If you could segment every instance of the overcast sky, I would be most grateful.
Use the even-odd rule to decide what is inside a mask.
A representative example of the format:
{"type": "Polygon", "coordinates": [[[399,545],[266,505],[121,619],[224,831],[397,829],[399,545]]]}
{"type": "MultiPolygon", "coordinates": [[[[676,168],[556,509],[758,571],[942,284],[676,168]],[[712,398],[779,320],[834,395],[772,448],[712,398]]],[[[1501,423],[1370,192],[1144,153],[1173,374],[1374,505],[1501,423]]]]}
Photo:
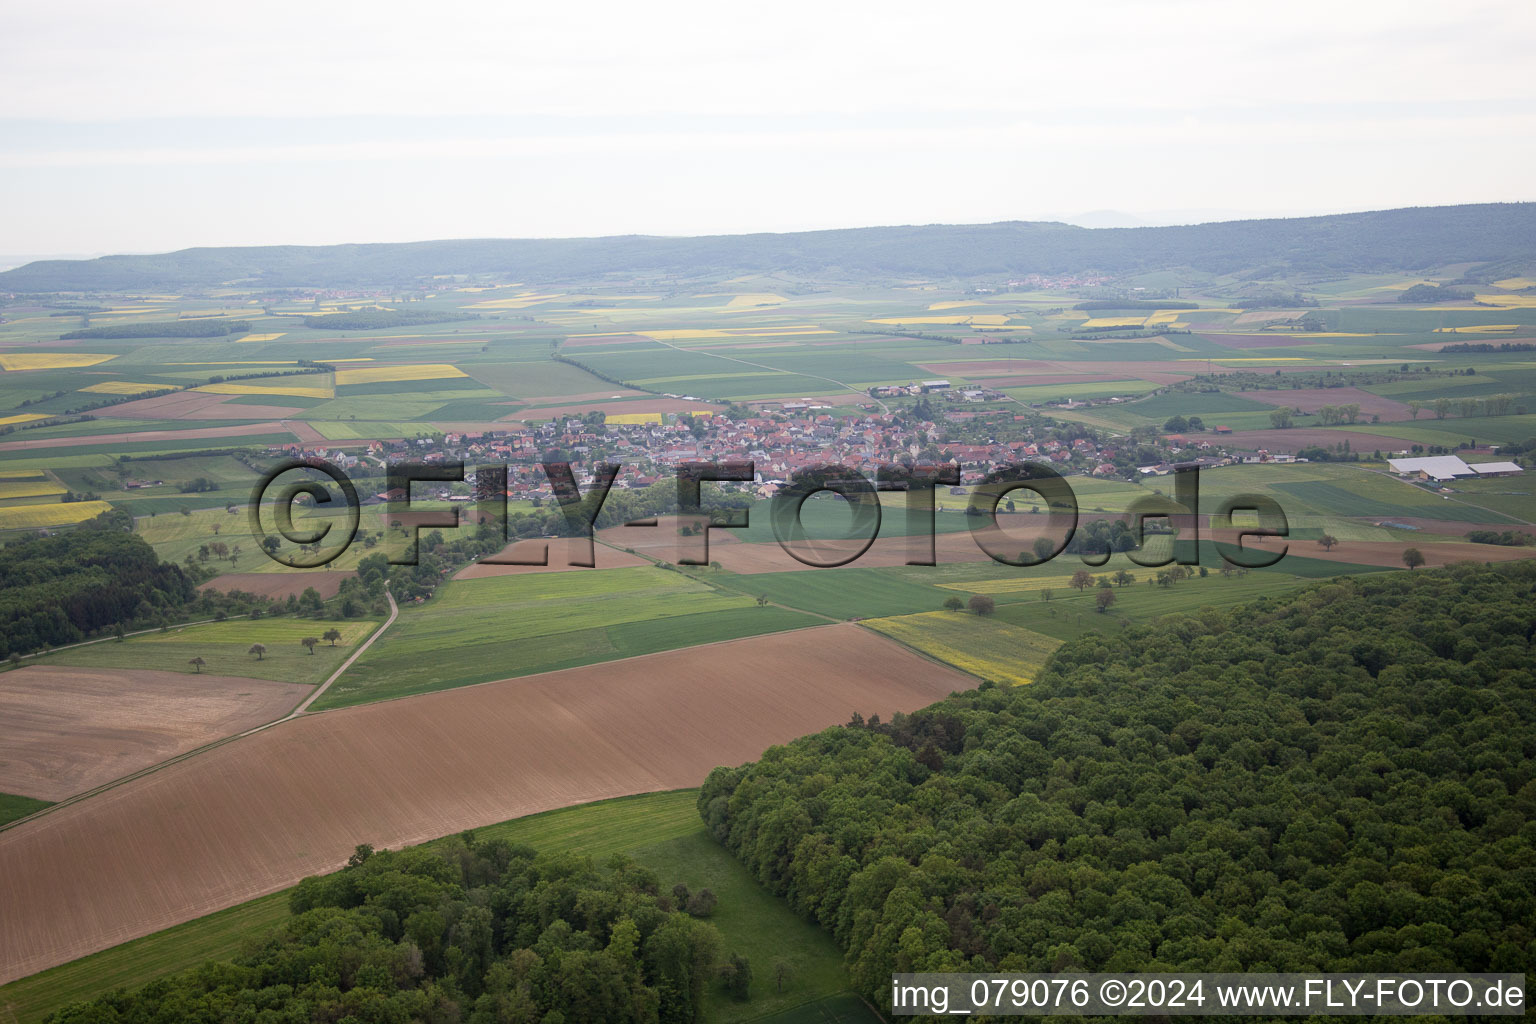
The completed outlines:
{"type": "Polygon", "coordinates": [[[613,4],[268,2],[255,6],[169,0],[8,4],[0,49],[0,255],[168,250],[189,246],[635,233],[693,234],[932,222],[981,222],[1120,211],[1149,222],[1536,199],[1536,2],[1360,2],[920,3],[613,4]]]}

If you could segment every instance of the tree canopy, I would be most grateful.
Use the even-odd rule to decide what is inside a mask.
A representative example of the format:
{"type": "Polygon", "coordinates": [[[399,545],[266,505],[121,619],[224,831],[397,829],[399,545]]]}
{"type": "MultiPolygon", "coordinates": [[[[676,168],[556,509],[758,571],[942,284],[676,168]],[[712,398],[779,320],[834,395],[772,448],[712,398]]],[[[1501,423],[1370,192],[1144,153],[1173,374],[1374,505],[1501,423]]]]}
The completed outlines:
{"type": "Polygon", "coordinates": [[[1286,599],[1162,620],[1107,636],[1091,635],[1061,647],[1035,683],[1010,689],[989,684],[884,724],[855,721],[769,750],[757,763],[714,770],[698,804],[710,831],[764,884],[832,933],[845,950],[857,989],[878,1002],[896,971],[1303,971],[1525,971],[1536,935],[1536,660],[1536,564],[1516,563],[1333,580],[1286,599]]]}
{"type": "Polygon", "coordinates": [[[689,1024],[701,1019],[705,986],[713,978],[720,940],[714,927],[674,908],[652,872],[618,856],[600,870],[584,857],[537,855],[533,849],[497,840],[478,842],[468,833],[429,848],[377,852],[360,845],[344,871],[300,882],[290,898],[291,918],[237,957],[61,1010],[49,1019],[56,1024],[170,1021],[215,1024],[231,1021],[462,1021],[466,1024],[575,1024],[582,1021],[689,1024]]]}

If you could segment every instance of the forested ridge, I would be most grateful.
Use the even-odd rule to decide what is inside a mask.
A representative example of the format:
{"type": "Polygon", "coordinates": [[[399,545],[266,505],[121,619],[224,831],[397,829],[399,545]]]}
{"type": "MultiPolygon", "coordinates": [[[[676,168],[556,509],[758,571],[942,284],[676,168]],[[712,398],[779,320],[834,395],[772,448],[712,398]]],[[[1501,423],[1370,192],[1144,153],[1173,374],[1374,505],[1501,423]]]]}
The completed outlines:
{"type": "Polygon", "coordinates": [[[715,979],[720,937],[713,926],[674,907],[653,872],[619,856],[599,870],[585,857],[547,855],[501,840],[478,841],[469,833],[433,846],[375,853],[362,846],[340,873],[304,880],[290,897],[291,916],[275,932],[253,941],[243,955],[58,1011],[48,1019],[55,1024],[224,1024],[231,1021],[294,1024],[316,1021],[496,1024],[691,1024],[701,1019],[705,988],[715,979]]]}
{"type": "Polygon", "coordinates": [[[712,772],[698,799],[707,826],[765,885],[836,935],[860,992],[878,1003],[896,971],[1435,971],[1527,971],[1536,953],[1536,661],[1536,565],[1525,563],[1335,580],[1291,597],[1080,639],[1061,648],[1036,683],[1016,688],[985,686],[888,723],[855,721],[771,750],[757,763],[712,772]]]}
{"type": "Polygon", "coordinates": [[[0,274],[0,291],[35,292],[211,287],[229,283],[301,288],[412,284],[439,275],[516,275],[520,281],[585,281],[608,275],[709,276],[769,272],[853,278],[920,275],[942,277],[1093,271],[1119,274],[1184,266],[1215,273],[1230,273],[1262,266],[1306,272],[1366,272],[1423,269],[1457,263],[1519,262],[1536,256],[1536,203],[1425,207],[1300,218],[1232,221],[1188,226],[1090,229],[1052,222],[874,227],[803,232],[688,237],[630,236],[553,239],[476,239],[346,245],[197,248],[163,254],[109,256],[87,261],[41,260],[0,274]]]}

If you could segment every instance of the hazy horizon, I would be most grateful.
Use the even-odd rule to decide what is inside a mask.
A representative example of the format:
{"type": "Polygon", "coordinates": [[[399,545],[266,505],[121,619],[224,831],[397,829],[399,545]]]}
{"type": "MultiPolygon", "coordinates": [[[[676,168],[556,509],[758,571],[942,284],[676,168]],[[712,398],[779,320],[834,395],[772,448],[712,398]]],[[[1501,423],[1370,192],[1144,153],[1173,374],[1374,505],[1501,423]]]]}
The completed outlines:
{"type": "Polygon", "coordinates": [[[1089,32],[1070,11],[998,3],[955,12],[898,6],[871,13],[796,2],[722,19],[711,5],[526,10],[473,2],[420,19],[386,8],[277,1],[257,19],[180,0],[142,9],[88,0],[74,7],[16,9],[0,44],[0,214],[8,227],[0,247],[12,253],[161,252],[197,246],[331,243],[443,238],[725,234],[890,224],[977,223],[1112,211],[1151,224],[1168,212],[1228,211],[1265,216],[1533,199],[1525,168],[1536,161],[1536,79],[1523,69],[1536,42],[1536,8],[1502,1],[1457,7],[1383,2],[1236,7],[1204,1],[1105,4],[1089,32]]]}

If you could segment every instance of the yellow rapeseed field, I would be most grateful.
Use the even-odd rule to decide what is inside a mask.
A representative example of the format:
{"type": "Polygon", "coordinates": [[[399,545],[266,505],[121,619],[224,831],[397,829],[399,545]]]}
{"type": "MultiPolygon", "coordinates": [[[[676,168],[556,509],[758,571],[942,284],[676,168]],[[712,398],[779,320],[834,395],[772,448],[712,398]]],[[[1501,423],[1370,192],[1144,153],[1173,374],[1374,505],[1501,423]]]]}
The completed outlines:
{"type": "Polygon", "coordinates": [[[240,343],[259,342],[268,342],[273,341],[285,336],[285,332],[250,334],[245,336],[240,339],[240,343]]]}
{"type": "Polygon", "coordinates": [[[773,293],[746,293],[735,295],[727,305],[726,309],[743,309],[782,304],[788,300],[783,297],[773,293]]]}
{"type": "Polygon", "coordinates": [[[64,487],[52,481],[43,480],[41,481],[22,481],[0,482],[0,499],[10,499],[45,496],[66,493],[64,487]]]}
{"type": "Polygon", "coordinates": [[[451,364],[413,364],[409,365],[385,365],[344,369],[335,372],[335,382],[337,386],[384,382],[397,382],[457,378],[462,378],[468,375],[451,364]]]}
{"type": "Polygon", "coordinates": [[[1148,318],[1140,317],[1105,317],[1103,318],[1090,318],[1080,325],[1084,328],[1100,328],[1119,327],[1142,326],[1148,318]]]}
{"type": "Polygon", "coordinates": [[[896,326],[917,325],[952,325],[956,326],[977,325],[1004,326],[1009,318],[1004,314],[970,314],[972,315],[894,317],[868,320],[871,323],[896,326]]]}
{"type": "Polygon", "coordinates": [[[661,413],[648,412],[644,413],[609,414],[605,416],[605,422],[610,424],[627,425],[654,423],[658,424],[662,422],[663,418],[661,413]]]}
{"type": "Polygon", "coordinates": [[[19,371],[70,368],[92,366],[116,358],[116,354],[102,354],[67,352],[9,352],[0,354],[0,368],[9,371],[19,371]]]}
{"type": "Polygon", "coordinates": [[[1493,282],[1495,286],[1503,289],[1516,290],[1531,288],[1536,288],[1536,278],[1524,277],[1512,277],[1493,282]]]}
{"type": "Polygon", "coordinates": [[[513,298],[494,300],[486,300],[466,305],[461,308],[476,310],[494,310],[519,309],[542,302],[546,302],[561,297],[563,293],[550,293],[546,294],[530,293],[525,293],[513,298]]]}
{"type": "Polygon", "coordinates": [[[1433,329],[1433,333],[1506,333],[1519,329],[1521,325],[1515,324],[1498,324],[1494,325],[1484,325],[1453,327],[1442,327],[1433,329]]]}
{"type": "Polygon", "coordinates": [[[83,387],[78,390],[85,392],[124,395],[138,394],[154,390],[173,390],[175,385],[142,383],[123,381],[105,381],[83,387]]]}
{"type": "Polygon", "coordinates": [[[19,505],[0,507],[0,530],[45,528],[69,525],[85,521],[111,509],[111,505],[104,501],[83,501],[70,503],[19,505]]]}
{"type": "Polygon", "coordinates": [[[0,418],[0,426],[7,425],[30,422],[48,418],[45,414],[18,414],[11,416],[0,418]]]}
{"type": "Polygon", "coordinates": [[[922,652],[982,679],[1015,684],[1029,683],[1036,676],[1048,657],[1063,642],[1030,630],[967,612],[938,611],[866,620],[862,624],[922,652]]]}
{"type": "Polygon", "coordinates": [[[335,397],[333,389],[322,386],[286,385],[277,384],[264,386],[233,383],[217,383],[198,387],[192,390],[204,393],[227,395],[287,396],[326,399],[335,397]]]}

